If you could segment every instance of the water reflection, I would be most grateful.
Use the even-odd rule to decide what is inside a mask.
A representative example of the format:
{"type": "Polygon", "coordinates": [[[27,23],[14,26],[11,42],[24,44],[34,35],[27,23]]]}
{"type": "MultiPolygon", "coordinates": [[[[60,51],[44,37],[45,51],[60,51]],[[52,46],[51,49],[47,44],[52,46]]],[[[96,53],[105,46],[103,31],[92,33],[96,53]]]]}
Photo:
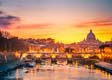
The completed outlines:
{"type": "Polygon", "coordinates": [[[70,65],[46,65],[48,66],[44,65],[37,65],[36,67],[32,68],[20,68],[13,71],[7,73],[0,76],[0,80],[63,80],[61,79],[66,80],[112,80],[112,75],[111,75],[108,73],[98,69],[95,69],[93,65],[89,66],[87,65],[81,65],[77,62],[74,63],[76,64],[70,65]],[[45,67],[48,67],[48,69],[45,69],[45,67]],[[40,70],[38,69],[39,67],[40,69],[40,70]]]}

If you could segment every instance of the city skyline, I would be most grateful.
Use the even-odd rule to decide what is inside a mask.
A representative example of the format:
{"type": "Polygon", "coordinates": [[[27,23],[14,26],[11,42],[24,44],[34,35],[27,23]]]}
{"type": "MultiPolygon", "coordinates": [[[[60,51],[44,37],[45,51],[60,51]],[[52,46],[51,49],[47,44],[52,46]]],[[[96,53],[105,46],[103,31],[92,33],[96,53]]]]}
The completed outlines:
{"type": "Polygon", "coordinates": [[[102,41],[107,41],[111,40],[112,36],[112,4],[111,6],[112,1],[110,0],[84,0],[86,1],[80,0],[59,0],[61,1],[53,0],[10,0],[0,0],[0,28],[9,32],[13,35],[22,38],[49,38],[49,37],[54,39],[57,41],[66,43],[70,43],[82,41],[86,36],[88,33],[90,29],[92,29],[98,39],[102,41]]]}

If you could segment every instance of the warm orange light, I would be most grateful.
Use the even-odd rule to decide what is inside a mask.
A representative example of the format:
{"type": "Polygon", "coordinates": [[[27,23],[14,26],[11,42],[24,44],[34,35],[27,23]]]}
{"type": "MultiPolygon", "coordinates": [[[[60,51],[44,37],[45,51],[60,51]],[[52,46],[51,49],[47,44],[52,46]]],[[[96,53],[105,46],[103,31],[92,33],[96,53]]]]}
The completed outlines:
{"type": "Polygon", "coordinates": [[[68,52],[67,57],[68,58],[72,58],[72,54],[69,54],[68,52]]]}
{"type": "Polygon", "coordinates": [[[23,53],[22,56],[22,58],[25,58],[28,54],[27,53],[23,53]]]}
{"type": "Polygon", "coordinates": [[[55,54],[51,54],[52,59],[53,58],[56,58],[57,55],[55,54]]]}
{"type": "Polygon", "coordinates": [[[100,60],[102,58],[103,54],[98,54],[96,55],[100,60]]]}
{"type": "Polygon", "coordinates": [[[38,29],[38,26],[37,28],[32,26],[29,26],[27,29],[27,27],[25,28],[23,27],[19,29],[14,29],[8,30],[11,34],[17,36],[21,38],[36,38],[34,39],[41,38],[48,38],[50,37],[56,40],[56,42],[60,42],[69,43],[78,42],[84,40],[85,37],[86,39],[87,34],[91,28],[92,29],[93,29],[94,34],[95,32],[96,38],[97,38],[102,41],[109,41],[112,37],[111,33],[112,29],[110,28],[105,27],[107,26],[97,27],[99,26],[85,27],[81,28],[81,27],[74,26],[74,27],[71,25],[64,24],[62,25],[50,25],[50,29],[49,27],[46,27],[46,29],[38,29]]]}
{"type": "Polygon", "coordinates": [[[103,50],[107,53],[111,53],[111,51],[112,53],[111,48],[107,47],[103,50]]]}
{"type": "Polygon", "coordinates": [[[43,55],[41,54],[35,54],[36,59],[37,58],[39,58],[43,55]]]}
{"type": "Polygon", "coordinates": [[[89,58],[90,56],[90,54],[82,54],[82,57],[85,58],[89,58]]]}
{"type": "Polygon", "coordinates": [[[20,53],[16,52],[15,55],[17,58],[20,58],[20,53]]]}

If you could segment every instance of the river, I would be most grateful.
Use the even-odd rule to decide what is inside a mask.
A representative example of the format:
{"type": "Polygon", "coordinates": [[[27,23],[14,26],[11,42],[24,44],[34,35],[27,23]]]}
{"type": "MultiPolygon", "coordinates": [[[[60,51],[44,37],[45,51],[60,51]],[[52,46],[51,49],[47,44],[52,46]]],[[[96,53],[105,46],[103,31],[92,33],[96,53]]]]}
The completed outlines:
{"type": "Polygon", "coordinates": [[[46,65],[36,65],[36,67],[32,68],[25,68],[27,67],[17,68],[17,69],[6,73],[0,76],[0,80],[112,80],[112,75],[106,72],[96,68],[95,69],[93,65],[90,66],[86,65],[81,65],[77,63],[76,63],[72,65],[51,65],[53,66],[49,65],[45,66],[46,65]],[[44,68],[47,67],[47,69],[44,68]],[[40,68],[40,70],[37,69],[40,68]]]}

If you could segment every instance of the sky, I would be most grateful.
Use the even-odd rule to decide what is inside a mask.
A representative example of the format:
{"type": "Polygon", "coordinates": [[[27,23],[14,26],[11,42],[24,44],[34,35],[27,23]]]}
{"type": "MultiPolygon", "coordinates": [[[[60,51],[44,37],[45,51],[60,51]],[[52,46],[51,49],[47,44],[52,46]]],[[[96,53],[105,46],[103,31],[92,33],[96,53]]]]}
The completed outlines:
{"type": "Polygon", "coordinates": [[[5,30],[11,33],[12,35],[17,36],[20,38],[49,38],[49,37],[53,38],[57,41],[66,43],[70,43],[82,41],[86,36],[88,33],[90,29],[92,29],[98,39],[102,41],[107,41],[111,40],[112,36],[112,0],[0,0],[0,29],[5,30]]]}

